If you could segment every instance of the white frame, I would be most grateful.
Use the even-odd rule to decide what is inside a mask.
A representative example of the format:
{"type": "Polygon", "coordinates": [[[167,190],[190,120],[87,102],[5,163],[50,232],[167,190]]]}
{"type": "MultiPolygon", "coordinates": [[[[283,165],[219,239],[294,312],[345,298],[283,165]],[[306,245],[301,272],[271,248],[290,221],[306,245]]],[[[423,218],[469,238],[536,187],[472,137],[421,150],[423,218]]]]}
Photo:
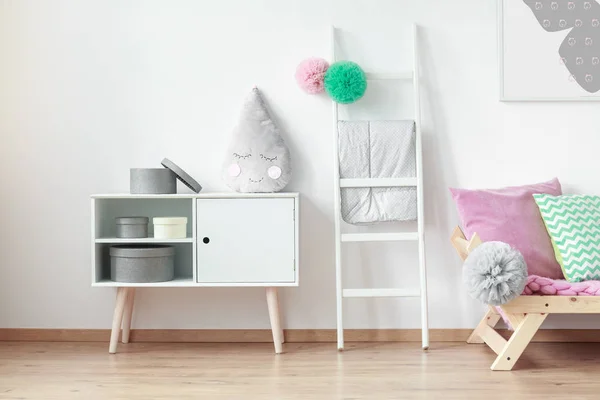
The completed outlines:
{"type": "Polygon", "coordinates": [[[600,95],[575,97],[506,97],[504,93],[504,11],[504,4],[505,0],[497,0],[497,39],[499,87],[499,100],[502,102],[596,102],[600,101],[600,95]]]}

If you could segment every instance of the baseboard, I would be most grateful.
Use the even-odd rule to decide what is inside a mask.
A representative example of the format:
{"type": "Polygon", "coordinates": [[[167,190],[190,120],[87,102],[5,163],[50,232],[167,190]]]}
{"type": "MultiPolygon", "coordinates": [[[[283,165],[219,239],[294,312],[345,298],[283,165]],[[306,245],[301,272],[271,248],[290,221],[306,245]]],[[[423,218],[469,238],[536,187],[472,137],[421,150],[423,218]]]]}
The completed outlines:
{"type": "MultiPolygon", "coordinates": [[[[242,330],[208,330],[150,329],[131,330],[131,342],[196,343],[263,343],[272,342],[272,337],[270,329],[242,330]]],[[[108,342],[110,335],[110,329],[36,329],[6,328],[0,330],[0,341],[31,341],[54,342],[108,342]]],[[[347,329],[345,333],[345,341],[350,342],[421,342],[421,331],[417,329],[347,329]]],[[[548,329],[538,331],[532,342],[600,342],[600,329],[548,329]]],[[[336,329],[290,329],[285,331],[285,342],[312,343],[327,343],[336,341],[336,329]]],[[[430,329],[430,338],[431,342],[465,342],[472,329],[430,329]]],[[[498,330],[505,337],[510,336],[510,332],[506,330],[498,330]]]]}

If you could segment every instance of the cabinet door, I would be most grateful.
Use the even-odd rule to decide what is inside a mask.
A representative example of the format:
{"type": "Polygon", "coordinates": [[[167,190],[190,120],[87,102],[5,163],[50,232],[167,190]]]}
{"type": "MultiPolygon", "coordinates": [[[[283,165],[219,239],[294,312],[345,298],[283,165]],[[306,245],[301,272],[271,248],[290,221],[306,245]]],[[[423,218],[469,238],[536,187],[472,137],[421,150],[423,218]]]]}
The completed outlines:
{"type": "Polygon", "coordinates": [[[249,199],[197,199],[197,273],[198,283],[293,283],[295,279],[295,203],[293,198],[253,198],[249,199]]]}

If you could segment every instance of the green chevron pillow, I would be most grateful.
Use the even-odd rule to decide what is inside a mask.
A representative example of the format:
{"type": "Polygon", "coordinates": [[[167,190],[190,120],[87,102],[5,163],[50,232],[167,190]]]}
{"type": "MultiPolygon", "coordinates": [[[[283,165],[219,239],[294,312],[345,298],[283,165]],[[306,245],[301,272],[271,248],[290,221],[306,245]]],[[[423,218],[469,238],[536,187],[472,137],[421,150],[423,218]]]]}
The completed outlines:
{"type": "Polygon", "coordinates": [[[554,196],[543,194],[534,194],[533,196],[538,206],[554,248],[556,258],[562,269],[565,277],[570,282],[578,282],[586,280],[600,280],[600,196],[570,195],[554,196]]]}

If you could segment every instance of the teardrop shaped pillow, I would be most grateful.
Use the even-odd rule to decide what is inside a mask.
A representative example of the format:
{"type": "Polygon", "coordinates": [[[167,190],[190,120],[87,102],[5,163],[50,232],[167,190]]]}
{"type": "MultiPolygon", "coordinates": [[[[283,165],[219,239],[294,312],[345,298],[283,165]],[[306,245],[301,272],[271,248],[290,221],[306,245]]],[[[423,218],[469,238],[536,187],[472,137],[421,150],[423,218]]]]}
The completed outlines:
{"type": "Polygon", "coordinates": [[[238,192],[277,192],[283,189],[288,183],[291,177],[290,153],[281,135],[278,127],[271,118],[264,101],[257,88],[253,88],[245,102],[237,124],[233,131],[232,138],[222,169],[222,177],[227,186],[238,192]]]}

